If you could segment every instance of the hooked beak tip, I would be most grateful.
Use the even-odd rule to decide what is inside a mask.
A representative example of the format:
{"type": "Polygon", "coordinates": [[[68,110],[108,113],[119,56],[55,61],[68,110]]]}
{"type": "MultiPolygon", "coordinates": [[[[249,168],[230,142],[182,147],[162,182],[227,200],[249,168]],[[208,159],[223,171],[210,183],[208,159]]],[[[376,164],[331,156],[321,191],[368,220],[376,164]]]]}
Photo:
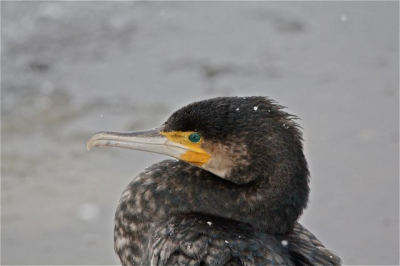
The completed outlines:
{"type": "Polygon", "coordinates": [[[101,131],[103,132],[99,132],[93,135],[88,141],[86,147],[88,151],[93,147],[99,146],[95,144],[98,144],[98,141],[102,139],[106,133],[106,132],[101,131]]]}

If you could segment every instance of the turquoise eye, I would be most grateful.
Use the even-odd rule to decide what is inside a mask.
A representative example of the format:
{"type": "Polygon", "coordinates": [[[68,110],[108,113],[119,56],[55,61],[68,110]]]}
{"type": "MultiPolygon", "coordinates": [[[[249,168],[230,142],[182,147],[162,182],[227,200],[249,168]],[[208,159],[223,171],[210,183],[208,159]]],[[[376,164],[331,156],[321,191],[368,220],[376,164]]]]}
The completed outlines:
{"type": "Polygon", "coordinates": [[[196,143],[200,141],[201,137],[202,136],[198,133],[193,133],[189,135],[189,140],[194,143],[196,143]]]}

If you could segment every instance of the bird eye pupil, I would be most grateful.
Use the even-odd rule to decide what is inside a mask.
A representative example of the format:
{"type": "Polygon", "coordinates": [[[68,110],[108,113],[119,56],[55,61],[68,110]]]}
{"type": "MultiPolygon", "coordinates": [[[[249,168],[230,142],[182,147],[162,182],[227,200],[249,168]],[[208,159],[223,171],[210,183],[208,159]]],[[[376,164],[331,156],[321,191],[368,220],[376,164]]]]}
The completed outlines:
{"type": "Polygon", "coordinates": [[[202,136],[198,133],[193,133],[189,135],[189,139],[190,141],[195,143],[199,141],[200,141],[201,137],[202,136]]]}

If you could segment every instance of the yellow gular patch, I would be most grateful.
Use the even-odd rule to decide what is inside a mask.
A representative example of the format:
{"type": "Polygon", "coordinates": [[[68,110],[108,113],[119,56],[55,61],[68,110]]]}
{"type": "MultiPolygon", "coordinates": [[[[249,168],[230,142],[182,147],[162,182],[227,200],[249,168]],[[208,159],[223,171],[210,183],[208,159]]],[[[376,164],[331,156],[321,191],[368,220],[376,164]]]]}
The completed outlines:
{"type": "Polygon", "coordinates": [[[169,140],[179,144],[183,145],[188,148],[188,151],[181,155],[180,159],[191,163],[200,166],[207,163],[211,156],[205,151],[201,148],[201,144],[203,141],[203,139],[195,143],[194,143],[189,140],[189,136],[194,132],[188,132],[173,131],[169,132],[160,132],[160,134],[166,136],[169,140]]]}

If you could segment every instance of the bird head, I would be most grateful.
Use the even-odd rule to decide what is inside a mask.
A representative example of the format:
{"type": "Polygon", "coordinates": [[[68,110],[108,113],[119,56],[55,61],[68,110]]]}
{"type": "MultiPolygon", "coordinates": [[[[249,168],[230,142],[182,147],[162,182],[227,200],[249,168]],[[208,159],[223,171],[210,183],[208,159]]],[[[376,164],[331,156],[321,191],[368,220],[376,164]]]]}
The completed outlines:
{"type": "Polygon", "coordinates": [[[94,135],[87,143],[87,148],[108,146],[153,152],[168,155],[196,166],[237,184],[246,184],[262,176],[271,175],[279,168],[286,166],[280,171],[299,170],[307,169],[306,162],[303,155],[301,134],[292,116],[282,110],[282,106],[265,97],[219,97],[190,104],[174,112],[162,126],[150,130],[134,132],[100,132],[94,135]]]}

